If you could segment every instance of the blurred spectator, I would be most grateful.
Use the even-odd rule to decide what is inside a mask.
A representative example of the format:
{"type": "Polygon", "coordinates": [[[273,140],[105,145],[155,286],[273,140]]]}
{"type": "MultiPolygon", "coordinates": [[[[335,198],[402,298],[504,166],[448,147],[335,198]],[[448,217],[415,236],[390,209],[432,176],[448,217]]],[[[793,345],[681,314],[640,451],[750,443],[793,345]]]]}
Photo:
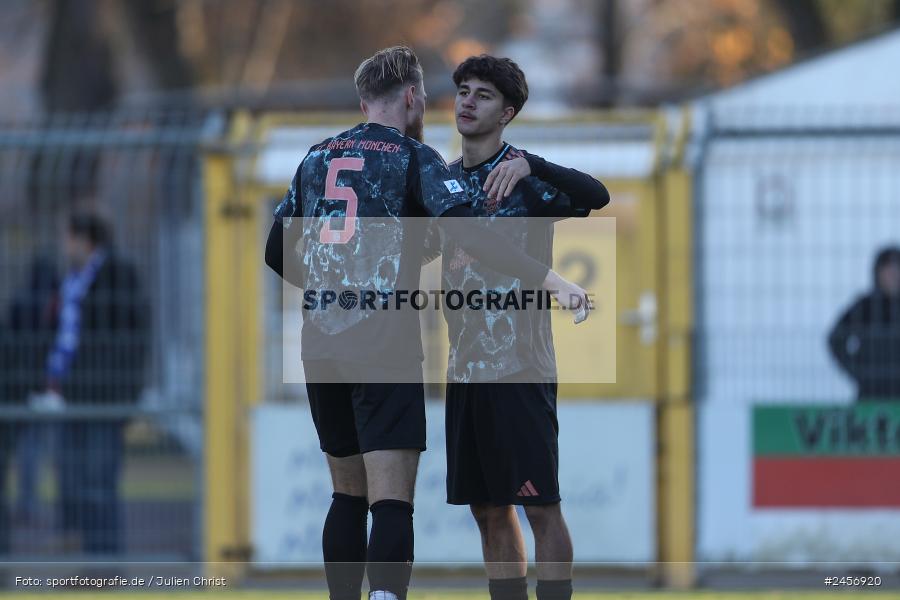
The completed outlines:
{"type": "MultiPolygon", "coordinates": [[[[6,322],[0,337],[0,405],[22,407],[31,394],[42,389],[45,384],[45,361],[52,333],[50,329],[54,294],[57,284],[55,264],[46,258],[38,257],[32,264],[26,286],[14,298],[9,308],[6,322]]],[[[19,456],[17,463],[19,503],[20,509],[31,510],[36,507],[36,460],[39,456],[40,444],[39,427],[17,420],[1,420],[0,425],[0,554],[9,551],[10,525],[5,481],[9,459],[18,442],[19,456]],[[31,435],[31,447],[27,447],[30,432],[36,435],[31,435]]]]}
{"type": "MultiPolygon", "coordinates": [[[[16,372],[19,388],[18,394],[24,394],[26,398],[43,389],[45,385],[45,363],[52,337],[52,317],[54,313],[58,283],[56,267],[52,261],[43,257],[37,257],[32,264],[27,284],[12,305],[9,318],[10,332],[15,342],[17,357],[16,372]]],[[[55,446],[54,439],[57,429],[53,424],[34,422],[22,423],[18,431],[16,459],[18,482],[17,515],[20,519],[28,521],[36,518],[39,506],[38,481],[42,456],[52,454],[51,449],[55,446]]]]}
{"type": "Polygon", "coordinates": [[[900,400],[900,247],[888,247],[878,253],[874,266],[874,290],[858,299],[842,314],[829,335],[830,350],[841,367],[857,382],[859,400],[900,400]]]}
{"type": "MultiPolygon", "coordinates": [[[[69,268],[60,290],[60,308],[54,342],[47,362],[48,396],[58,394],[68,407],[127,407],[136,403],[142,387],[148,344],[148,311],[143,300],[137,275],[133,266],[116,256],[107,224],[94,214],[75,214],[69,221],[64,244],[69,268]]],[[[102,415],[96,417],[68,420],[63,423],[60,442],[60,479],[61,523],[64,533],[80,536],[83,551],[90,553],[114,553],[121,549],[118,489],[122,461],[125,418],[102,415]]]]}

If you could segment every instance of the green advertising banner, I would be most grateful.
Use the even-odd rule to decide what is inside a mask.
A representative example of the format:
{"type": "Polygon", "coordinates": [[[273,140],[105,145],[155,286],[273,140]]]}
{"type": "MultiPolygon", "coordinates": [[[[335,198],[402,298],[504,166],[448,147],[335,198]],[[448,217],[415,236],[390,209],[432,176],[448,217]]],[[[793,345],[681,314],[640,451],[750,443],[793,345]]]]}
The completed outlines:
{"type": "Polygon", "coordinates": [[[900,456],[900,403],[868,402],[846,406],[799,404],[785,405],[758,405],[753,408],[753,438],[754,456],[900,456]]]}
{"type": "Polygon", "coordinates": [[[900,507],[900,403],[866,402],[852,405],[779,404],[755,406],[753,410],[753,506],[760,508],[852,508],[856,509],[900,507]]]}

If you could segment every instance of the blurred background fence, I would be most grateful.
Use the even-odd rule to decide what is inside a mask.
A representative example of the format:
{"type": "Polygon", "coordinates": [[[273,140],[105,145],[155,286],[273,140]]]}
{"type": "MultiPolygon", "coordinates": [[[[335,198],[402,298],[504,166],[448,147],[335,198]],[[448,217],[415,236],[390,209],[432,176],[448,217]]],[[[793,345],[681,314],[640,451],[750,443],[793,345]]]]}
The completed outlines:
{"type": "MultiPolygon", "coordinates": [[[[795,567],[837,561],[893,570],[900,559],[900,412],[895,401],[900,361],[900,123],[894,78],[864,79],[858,89],[826,83],[851,80],[865,66],[896,56],[900,36],[895,33],[678,108],[580,113],[558,118],[518,118],[506,133],[509,141],[548,159],[589,172],[608,184],[613,202],[599,215],[617,218],[616,265],[607,265],[587,244],[567,274],[587,285],[616,284],[617,382],[563,387],[560,406],[563,495],[576,535],[576,556],[584,565],[623,565],[682,586],[725,563],[795,567]],[[818,99],[804,92],[818,84],[818,99]]],[[[0,549],[16,560],[174,560],[236,561],[242,570],[308,567],[316,562],[328,481],[300,387],[282,384],[283,292],[279,279],[263,267],[262,250],[272,211],[308,146],[357,122],[357,114],[172,110],[96,113],[0,127],[0,368],[0,452],[5,512],[0,549]],[[134,378],[120,376],[115,356],[104,363],[106,387],[97,397],[70,394],[62,408],[47,398],[50,352],[58,343],[71,241],[66,234],[72,213],[94,213],[111,227],[115,262],[134,275],[129,288],[109,292],[108,306],[129,305],[146,328],[118,330],[111,320],[101,334],[145,350],[134,378]]],[[[444,505],[440,389],[432,389],[430,444],[419,479],[422,562],[478,562],[479,544],[469,516],[444,505]]],[[[451,159],[459,152],[452,123],[439,117],[426,124],[426,140],[451,159]]],[[[558,353],[576,352],[589,342],[564,333],[557,337],[558,353]]],[[[426,325],[432,348],[441,345],[441,329],[426,325]]]]}
{"type": "MultiPolygon", "coordinates": [[[[522,120],[508,131],[510,141],[547,158],[588,171],[608,184],[614,200],[605,214],[617,218],[617,382],[564,387],[561,404],[564,497],[577,532],[576,554],[584,564],[624,564],[647,574],[681,563],[669,582],[694,582],[691,562],[712,571],[724,561],[806,566],[833,559],[871,566],[899,560],[895,472],[900,446],[900,421],[885,392],[860,405],[854,375],[838,354],[856,355],[871,334],[877,338],[876,379],[890,382],[900,370],[895,303],[848,322],[863,327],[835,339],[836,325],[847,308],[876,289],[874,258],[900,238],[900,125],[892,111],[767,109],[729,106],[714,97],[696,103],[690,112],[593,113],[559,120],[522,120]],[[847,484],[833,482],[829,471],[851,457],[847,484]],[[802,478],[791,472],[802,459],[802,478]]],[[[5,361],[0,413],[9,557],[20,560],[239,560],[263,570],[314,564],[327,479],[299,386],[282,385],[282,288],[260,259],[272,209],[307,146],[355,121],[354,115],[300,115],[164,111],[153,113],[112,113],[0,129],[0,284],[5,361]],[[111,225],[116,260],[134,267],[148,326],[140,392],[133,398],[127,381],[105,398],[70,401],[61,410],[33,398],[47,379],[47,353],[36,355],[43,317],[60,310],[59,286],[66,272],[66,226],[73,212],[94,212],[111,225]],[[20,324],[23,305],[38,315],[32,330],[20,324]],[[97,518],[97,506],[118,513],[119,521],[97,518]],[[87,476],[80,461],[106,466],[87,476]]],[[[422,561],[475,562],[479,546],[470,522],[443,505],[440,401],[431,404],[432,439],[420,478],[423,538],[432,540],[422,561]]],[[[449,158],[457,152],[451,125],[438,119],[427,126],[428,140],[449,158]]],[[[609,269],[575,264],[573,278],[599,272],[598,286],[609,269]]],[[[578,338],[558,337],[559,353],[580,347],[578,338]]],[[[441,330],[425,327],[437,345],[441,330]]]]}
{"type": "MultiPolygon", "coordinates": [[[[0,494],[0,556],[19,561],[153,560],[233,562],[233,573],[311,566],[316,560],[328,483],[300,385],[283,385],[283,289],[261,258],[272,211],[308,146],[359,121],[351,73],[374,49],[411,43],[424,64],[430,118],[453,103],[452,71],[466,57],[484,52],[513,58],[529,77],[530,100],[506,133],[511,143],[596,176],[609,186],[613,201],[599,215],[616,218],[616,265],[605,264],[590,245],[557,248],[569,275],[587,287],[616,283],[616,383],[562,386],[560,408],[563,493],[580,565],[622,566],[681,587],[708,581],[715,570],[736,565],[763,586],[758,569],[813,567],[830,560],[895,572],[900,559],[900,241],[900,80],[894,75],[900,54],[900,3],[896,0],[365,0],[207,0],[4,0],[0,29],[0,494]],[[86,295],[68,267],[81,251],[68,232],[75,213],[93,215],[79,235],[107,223],[114,245],[85,271],[103,284],[101,294],[86,295]],[[62,382],[64,405],[50,393],[60,363],[80,385],[62,382]],[[83,353],[66,353],[80,333],[83,353]]],[[[442,404],[429,402],[430,441],[419,478],[417,556],[422,562],[479,561],[479,544],[470,516],[443,505],[442,404]]],[[[427,122],[425,138],[449,159],[459,155],[458,137],[447,115],[427,122]]],[[[560,332],[556,347],[588,370],[590,341],[560,332]]],[[[424,327],[430,351],[445,343],[436,318],[424,327]]]]}
{"type": "MultiPolygon", "coordinates": [[[[840,368],[830,336],[845,308],[874,289],[873,262],[878,252],[898,242],[900,128],[889,111],[876,121],[867,109],[814,112],[722,108],[714,98],[695,104],[689,125],[681,111],[590,114],[566,120],[523,121],[509,130],[510,141],[553,160],[591,172],[609,185],[614,199],[605,215],[617,217],[617,383],[565,387],[561,407],[563,437],[572,519],[601,529],[575,545],[581,560],[653,570],[657,561],[693,560],[712,569],[722,561],[808,564],[831,559],[868,564],[900,558],[893,518],[897,493],[878,483],[893,472],[892,461],[857,469],[854,498],[829,491],[827,468],[773,496],[782,472],[768,460],[847,457],[891,461],[900,451],[893,409],[887,409],[881,438],[878,413],[855,413],[856,382],[840,368]],[[782,449],[776,439],[782,412],[792,440],[812,435],[812,446],[782,449]],[[594,460],[600,426],[605,427],[601,464],[594,460]],[[816,409],[828,408],[819,427],[816,409]]],[[[52,316],[66,267],[66,221],[73,212],[93,212],[110,223],[117,260],[134,266],[149,326],[141,392],[131,399],[123,382],[122,397],[67,403],[62,410],[39,403],[15,381],[45,381],[47,355],[31,356],[29,370],[4,368],[5,395],[0,398],[10,557],[24,560],[90,559],[249,560],[262,569],[313,564],[326,476],[309,423],[302,387],[282,385],[282,286],[262,265],[261,253],[272,210],[306,146],[356,120],[350,115],[231,114],[168,111],[142,114],[113,113],[4,128],[0,133],[0,230],[0,286],[6,355],[27,354],[41,334],[15,324],[24,303],[52,316]],[[99,505],[118,512],[119,522],[91,518],[90,484],[80,480],[78,499],[66,469],[80,469],[71,452],[104,465],[116,494],[99,505]],[[123,443],[83,441],[73,423],[119,424],[123,443]]],[[[475,561],[478,539],[439,501],[443,480],[438,427],[420,478],[420,499],[435,504],[419,522],[439,552],[429,560],[475,561]]],[[[449,158],[457,151],[451,126],[436,120],[427,127],[430,141],[449,158]]],[[[884,340],[881,368],[898,373],[891,320],[875,332],[884,340]]],[[[600,272],[601,266],[574,265],[573,278],[600,272]]],[[[581,342],[561,336],[557,341],[562,353],[581,342]]],[[[431,421],[440,426],[440,403],[434,403],[431,421]]],[[[435,345],[442,331],[425,327],[435,345]]],[[[674,581],[692,582],[690,571],[674,581]]]]}
{"type": "Polygon", "coordinates": [[[899,447],[896,407],[900,392],[900,117],[897,110],[883,106],[828,106],[827,92],[818,106],[724,106],[714,100],[697,113],[706,127],[698,146],[696,189],[696,333],[695,396],[698,414],[697,560],[814,564],[826,561],[878,564],[891,571],[900,559],[896,513],[900,500],[896,484],[899,447]]]}
{"type": "Polygon", "coordinates": [[[0,127],[0,297],[4,341],[3,392],[0,399],[3,445],[1,470],[6,477],[2,496],[12,515],[4,539],[14,557],[47,560],[85,556],[198,558],[201,539],[199,504],[202,494],[203,388],[203,205],[200,152],[206,120],[201,112],[132,112],[82,114],[0,127]],[[42,405],[33,396],[47,387],[48,347],[54,345],[62,305],[61,286],[67,272],[66,231],[72,213],[93,213],[109,224],[113,244],[107,264],[115,262],[136,274],[136,281],[110,286],[94,324],[82,319],[82,340],[88,328],[97,326],[102,344],[77,355],[71,370],[90,379],[101,373],[108,380],[100,393],[96,380],[85,383],[88,393],[69,398],[64,408],[42,405]],[[147,327],[137,335],[108,318],[134,294],[147,327]],[[115,368],[127,359],[107,355],[136,346],[144,347],[139,372],[128,378],[115,368]],[[123,288],[136,282],[137,290],[123,288]]]}

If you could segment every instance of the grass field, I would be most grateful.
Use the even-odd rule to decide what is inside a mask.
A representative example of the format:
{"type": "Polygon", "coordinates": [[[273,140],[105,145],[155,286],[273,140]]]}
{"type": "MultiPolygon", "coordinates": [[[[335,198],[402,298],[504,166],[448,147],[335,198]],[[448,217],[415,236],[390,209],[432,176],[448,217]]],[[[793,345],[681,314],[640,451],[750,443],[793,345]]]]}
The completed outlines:
{"type": "MultiPolygon", "coordinates": [[[[574,598],[578,600],[789,600],[830,600],[837,598],[844,600],[900,600],[900,592],[890,592],[873,590],[863,592],[835,589],[831,591],[812,592],[794,591],[730,592],[695,591],[683,592],[630,592],[576,593],[574,598]]],[[[113,600],[197,600],[209,598],[222,598],[229,600],[327,600],[327,594],[321,593],[260,590],[256,591],[236,591],[151,593],[139,592],[126,593],[116,592],[7,593],[0,593],[0,600],[83,600],[92,599],[113,600]]],[[[421,591],[410,591],[408,600],[480,600],[488,598],[485,592],[421,591]]],[[[530,589],[530,596],[534,599],[534,592],[530,589]]]]}

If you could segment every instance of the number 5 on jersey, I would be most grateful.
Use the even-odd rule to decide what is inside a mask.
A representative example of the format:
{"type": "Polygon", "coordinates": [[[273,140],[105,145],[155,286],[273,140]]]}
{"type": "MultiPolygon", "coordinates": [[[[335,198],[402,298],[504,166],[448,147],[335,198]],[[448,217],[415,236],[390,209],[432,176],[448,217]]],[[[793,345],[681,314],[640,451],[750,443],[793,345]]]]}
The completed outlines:
{"type": "Polygon", "coordinates": [[[325,193],[325,200],[342,200],[347,201],[343,229],[333,229],[330,216],[320,232],[319,243],[338,244],[346,244],[353,236],[356,230],[356,219],[358,200],[357,195],[350,186],[337,186],[337,177],[339,172],[343,170],[358,171],[363,170],[364,158],[343,157],[332,159],[329,164],[326,178],[325,193]]]}

